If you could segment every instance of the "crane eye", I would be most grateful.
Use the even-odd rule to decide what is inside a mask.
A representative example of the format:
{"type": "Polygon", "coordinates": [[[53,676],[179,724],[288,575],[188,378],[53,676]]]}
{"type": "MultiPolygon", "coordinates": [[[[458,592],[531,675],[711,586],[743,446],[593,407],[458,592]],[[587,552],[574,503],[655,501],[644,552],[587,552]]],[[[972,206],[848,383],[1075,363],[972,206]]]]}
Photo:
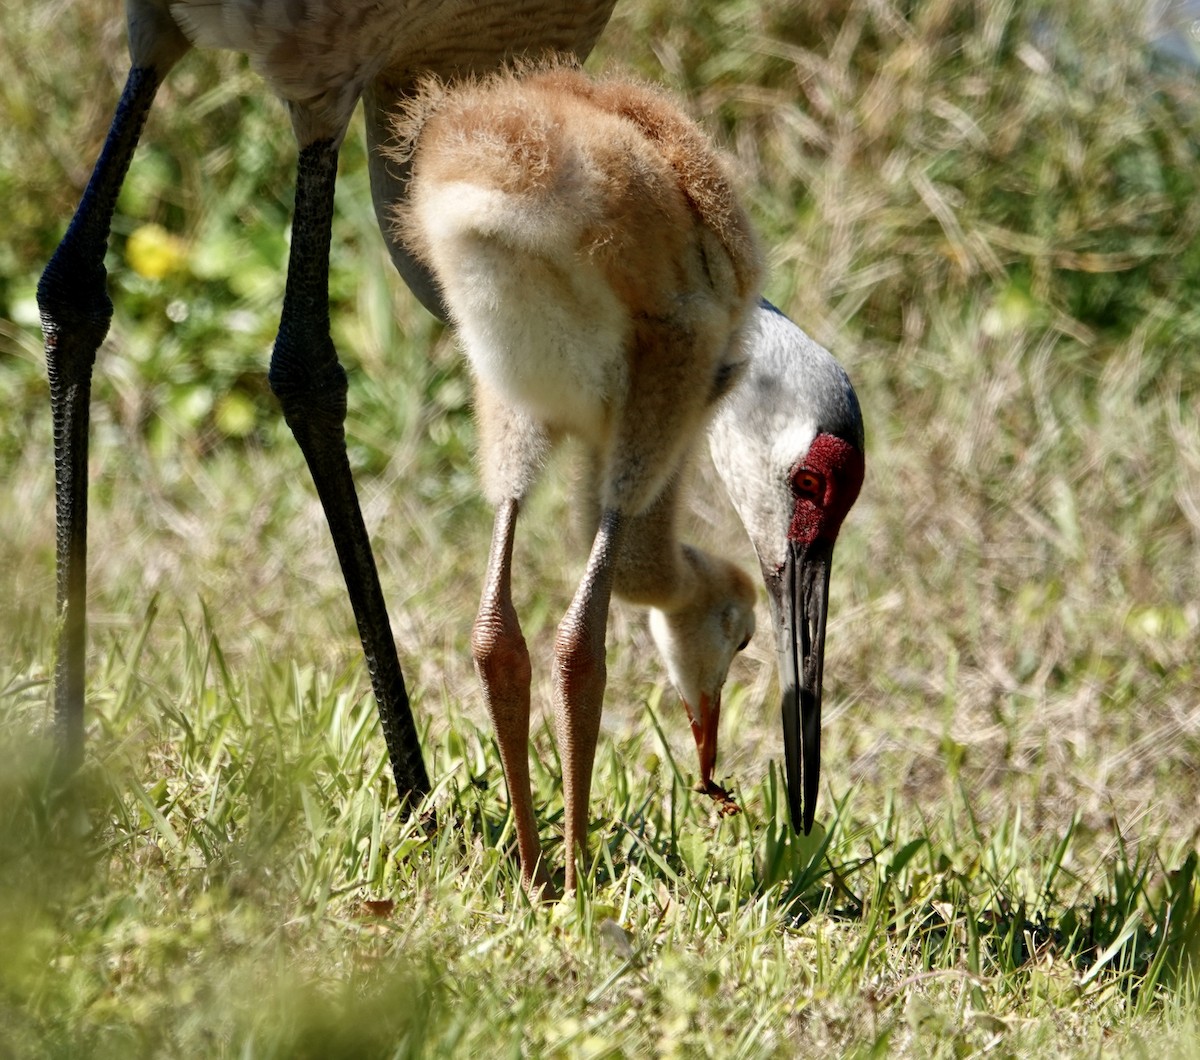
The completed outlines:
{"type": "Polygon", "coordinates": [[[736,650],[739,653],[745,650],[750,642],[750,637],[748,636],[743,639],[737,647],[736,650]]]}
{"type": "Polygon", "coordinates": [[[822,478],[818,473],[802,468],[795,473],[792,479],[792,490],[799,497],[806,497],[818,499],[822,496],[823,490],[822,478]]]}

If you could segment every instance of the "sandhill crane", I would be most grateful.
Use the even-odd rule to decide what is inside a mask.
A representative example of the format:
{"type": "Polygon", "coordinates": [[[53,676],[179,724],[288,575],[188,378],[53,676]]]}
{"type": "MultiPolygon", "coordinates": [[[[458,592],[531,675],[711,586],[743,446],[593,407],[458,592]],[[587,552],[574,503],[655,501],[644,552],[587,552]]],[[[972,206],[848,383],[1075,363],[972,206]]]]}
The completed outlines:
{"type": "Polygon", "coordinates": [[[605,632],[611,592],[654,609],[654,635],[693,717],[703,774],[710,781],[720,692],[730,660],[753,631],[754,590],[739,567],[678,543],[675,523],[681,475],[715,403],[734,384],[745,360],[742,327],[753,307],[761,271],[756,242],[716,154],[698,128],[660,91],[615,77],[594,81],[568,66],[554,66],[450,88],[431,81],[398,122],[399,160],[413,158],[411,196],[398,212],[399,228],[436,278],[474,374],[485,493],[497,511],[493,539],[472,645],[486,703],[494,722],[513,810],[524,884],[537,892],[551,893],[534,817],[527,767],[531,664],[511,597],[511,558],[517,513],[549,446],[564,433],[580,437],[588,453],[583,506],[595,535],[584,575],[555,637],[553,673],[555,729],[563,771],[567,890],[576,886],[576,854],[586,850],[589,793],[605,684],[605,632]]]}
{"type": "Polygon", "coordinates": [[[820,719],[828,590],[833,550],[842,522],[859,494],[864,474],[864,429],[857,396],[838,361],[765,300],[752,318],[746,341],[752,355],[742,381],[720,405],[708,432],[710,453],[729,496],[756,549],[767,590],[775,629],[782,696],[784,743],[790,816],[795,830],[812,830],[820,767],[820,719]]]}
{"type": "MultiPolygon", "coordinates": [[[[241,50],[287,106],[299,149],[292,241],[280,326],[270,365],[270,382],[313,475],[348,587],[401,799],[411,805],[429,786],[367,532],[364,526],[345,450],[346,377],[328,333],[328,257],[338,150],[358,98],[363,98],[374,198],[381,223],[383,204],[404,198],[407,168],[388,164],[374,148],[387,134],[386,117],[425,72],[450,77],[488,70],[517,55],[554,49],[585,56],[607,22],[614,0],[126,0],[131,68],[103,150],[67,232],[44,272],[38,288],[51,392],[56,476],[58,638],[53,696],[61,763],[72,768],[82,757],[83,733],[89,395],[94,361],[112,317],[103,261],[116,200],[157,88],[178,59],[193,45],[241,50]]],[[[440,301],[427,273],[386,231],[393,260],[405,280],[426,306],[441,316],[440,301]]]]}

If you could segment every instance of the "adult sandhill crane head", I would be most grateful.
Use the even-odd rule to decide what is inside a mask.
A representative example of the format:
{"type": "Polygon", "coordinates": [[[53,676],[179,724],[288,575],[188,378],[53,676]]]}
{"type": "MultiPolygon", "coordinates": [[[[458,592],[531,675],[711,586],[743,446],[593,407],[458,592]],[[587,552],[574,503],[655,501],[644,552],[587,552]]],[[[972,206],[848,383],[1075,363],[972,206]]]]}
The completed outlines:
{"type": "Polygon", "coordinates": [[[740,384],[721,404],[709,431],[710,453],[729,496],[756,549],[769,598],[775,632],[782,697],[782,713],[789,807],[793,828],[811,831],[819,782],[822,685],[829,582],[834,546],[843,521],[858,496],[864,476],[864,429],[858,400],[847,375],[835,359],[771,304],[762,301],[754,315],[746,345],[752,359],[740,384]]]}

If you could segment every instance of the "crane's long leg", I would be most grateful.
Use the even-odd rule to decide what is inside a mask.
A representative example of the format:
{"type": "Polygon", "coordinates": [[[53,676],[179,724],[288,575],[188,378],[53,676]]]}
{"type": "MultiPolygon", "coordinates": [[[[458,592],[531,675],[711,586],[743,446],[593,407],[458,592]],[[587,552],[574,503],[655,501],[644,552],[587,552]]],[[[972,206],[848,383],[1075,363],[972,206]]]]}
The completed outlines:
{"type": "Polygon", "coordinates": [[[586,854],[589,796],[606,679],[605,635],[613,582],[613,573],[624,526],[620,513],[611,507],[603,512],[584,576],[557,631],[555,643],[554,692],[556,731],[563,774],[566,864],[565,890],[573,890],[576,884],[576,853],[586,854]]]}
{"type": "Polygon", "coordinates": [[[83,747],[84,660],[86,633],[86,581],[89,406],[92,374],[97,351],[109,328],[114,309],[106,291],[105,254],[116,200],[161,78],[151,67],[132,67],[102,151],[69,228],[40,278],[37,293],[45,342],[52,411],[55,454],[58,625],[54,685],[54,711],[61,766],[71,770],[81,762],[83,747]]]}
{"type": "Polygon", "coordinates": [[[308,144],[300,151],[290,260],[279,332],[271,361],[269,381],[312,473],[344,575],[363,646],[401,801],[410,809],[430,788],[375,564],[346,453],[344,426],[347,404],[347,380],[329,334],[328,301],[328,267],[338,146],[331,139],[308,144]]]}
{"type": "Polygon", "coordinates": [[[530,893],[548,898],[555,896],[544,862],[533,807],[529,767],[529,730],[531,667],[530,658],[511,596],[511,568],[514,536],[519,504],[515,498],[498,505],[480,608],[472,630],[472,648],[476,671],[481,682],[485,701],[495,729],[515,823],[523,881],[530,893]]]}

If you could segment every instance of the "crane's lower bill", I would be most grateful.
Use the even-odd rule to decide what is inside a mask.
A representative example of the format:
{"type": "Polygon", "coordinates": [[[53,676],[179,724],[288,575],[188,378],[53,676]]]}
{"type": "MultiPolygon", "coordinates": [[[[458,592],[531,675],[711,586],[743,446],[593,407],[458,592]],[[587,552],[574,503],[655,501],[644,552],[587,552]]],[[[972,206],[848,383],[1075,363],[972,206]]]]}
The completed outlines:
{"type": "Polygon", "coordinates": [[[721,699],[719,690],[713,695],[701,694],[699,698],[699,709],[695,711],[687,699],[683,701],[689,717],[699,756],[700,780],[694,789],[707,795],[718,804],[718,812],[723,816],[735,815],[741,810],[732,794],[713,779],[716,758],[721,699]]]}
{"type": "Polygon", "coordinates": [[[710,791],[714,785],[713,777],[718,743],[718,734],[721,700],[719,691],[715,696],[700,694],[698,710],[694,710],[691,704],[684,700],[698,752],[700,771],[700,790],[710,791]]]}
{"type": "Polygon", "coordinates": [[[833,548],[832,542],[818,541],[806,545],[790,541],[783,567],[766,578],[776,624],[778,660],[782,693],[782,714],[789,811],[794,830],[810,833],[814,819],[820,772],[820,734],[823,664],[830,572],[833,548]]]}

